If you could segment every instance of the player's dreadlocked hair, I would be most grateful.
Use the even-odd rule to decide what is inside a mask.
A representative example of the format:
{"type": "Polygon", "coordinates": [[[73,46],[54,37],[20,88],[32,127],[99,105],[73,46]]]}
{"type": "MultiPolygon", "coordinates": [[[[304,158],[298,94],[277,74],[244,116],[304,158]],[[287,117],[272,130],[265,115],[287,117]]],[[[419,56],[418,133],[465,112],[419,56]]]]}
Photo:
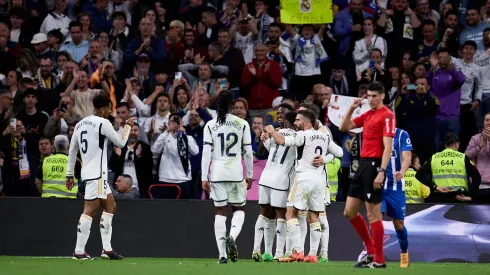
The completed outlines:
{"type": "Polygon", "coordinates": [[[216,99],[217,103],[217,121],[220,125],[224,123],[226,119],[226,115],[227,115],[231,107],[233,101],[233,97],[231,91],[229,90],[222,90],[216,99]]]}

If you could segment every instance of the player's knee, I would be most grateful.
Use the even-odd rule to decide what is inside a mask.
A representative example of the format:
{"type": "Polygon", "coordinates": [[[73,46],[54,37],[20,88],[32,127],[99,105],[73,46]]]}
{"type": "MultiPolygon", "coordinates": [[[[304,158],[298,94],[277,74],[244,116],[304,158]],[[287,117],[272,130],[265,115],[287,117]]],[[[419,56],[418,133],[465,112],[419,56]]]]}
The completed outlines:
{"type": "Polygon", "coordinates": [[[393,223],[396,231],[397,230],[398,232],[398,230],[402,230],[404,227],[404,222],[403,220],[399,220],[395,219],[394,221],[393,219],[393,223]]]}
{"type": "Polygon", "coordinates": [[[377,221],[382,219],[382,217],[381,213],[377,213],[370,211],[368,211],[367,214],[367,216],[369,223],[373,223],[377,221]]]}
{"type": "Polygon", "coordinates": [[[344,217],[345,217],[349,220],[353,219],[357,216],[357,212],[351,210],[346,208],[343,213],[344,217]]]}
{"type": "Polygon", "coordinates": [[[216,207],[216,212],[215,210],[216,215],[227,216],[227,211],[226,207],[216,207]]]}

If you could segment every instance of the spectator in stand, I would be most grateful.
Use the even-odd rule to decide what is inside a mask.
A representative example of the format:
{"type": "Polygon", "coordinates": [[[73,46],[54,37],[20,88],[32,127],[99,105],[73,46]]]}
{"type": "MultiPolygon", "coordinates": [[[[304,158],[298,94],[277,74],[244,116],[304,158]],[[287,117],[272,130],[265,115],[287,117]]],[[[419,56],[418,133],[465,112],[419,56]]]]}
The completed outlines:
{"type": "Polygon", "coordinates": [[[459,36],[458,19],[458,15],[456,11],[452,10],[446,13],[444,21],[445,23],[443,27],[439,26],[439,30],[436,37],[437,40],[440,41],[440,47],[447,48],[451,56],[457,56],[459,48],[459,36]]]}
{"type": "Polygon", "coordinates": [[[185,52],[184,47],[182,41],[182,37],[184,28],[184,24],[181,21],[175,20],[170,23],[170,29],[166,33],[165,37],[167,54],[166,55],[167,59],[164,67],[166,71],[172,71],[172,72],[177,70],[177,66],[180,64],[180,60],[184,59],[185,52]]]}
{"type": "Polygon", "coordinates": [[[474,41],[469,40],[464,43],[462,47],[463,58],[461,59],[452,58],[452,61],[455,68],[463,73],[465,77],[465,82],[461,88],[460,111],[460,150],[464,152],[472,136],[476,135],[478,131],[475,114],[482,100],[482,76],[481,67],[473,62],[477,46],[474,41]]]}
{"type": "MultiPolygon", "coordinates": [[[[375,81],[382,83],[387,91],[391,90],[393,82],[392,81],[391,74],[383,67],[382,63],[384,58],[380,49],[373,49],[371,52],[369,67],[358,75],[358,84],[360,85],[364,84],[368,84],[375,81]]],[[[385,103],[389,102],[389,97],[385,97],[385,103]]]]}
{"type": "Polygon", "coordinates": [[[371,55],[373,50],[377,49],[381,52],[383,59],[383,65],[384,63],[384,58],[386,58],[388,50],[386,42],[383,37],[375,35],[376,23],[375,19],[371,17],[368,17],[363,20],[362,26],[363,25],[364,38],[357,40],[354,47],[353,54],[353,58],[356,65],[356,72],[361,73],[369,68],[370,68],[371,55]]]}
{"type": "Polygon", "coordinates": [[[40,69],[37,76],[36,75],[36,80],[40,88],[42,88],[50,90],[55,90],[58,84],[58,79],[56,75],[53,71],[53,60],[48,57],[42,57],[40,60],[40,69]]]}
{"type": "Polygon", "coordinates": [[[279,94],[279,88],[281,87],[282,79],[281,69],[278,63],[267,58],[268,47],[263,44],[258,44],[255,48],[255,60],[245,66],[242,73],[242,86],[248,93],[248,105],[250,114],[252,117],[257,116],[263,116],[272,110],[272,102],[279,94]]]}
{"type": "Polygon", "coordinates": [[[490,113],[485,115],[484,123],[484,127],[483,132],[472,137],[466,150],[465,155],[471,159],[480,173],[481,177],[481,182],[479,187],[478,196],[478,201],[484,203],[490,203],[490,113]]]}
{"type": "MultiPolygon", "coordinates": [[[[78,15],[77,20],[70,23],[76,22],[76,23],[80,24],[81,28],[81,33],[82,39],[90,42],[91,41],[95,40],[96,35],[93,31],[93,23],[91,17],[88,13],[84,12],[83,12],[78,15]]],[[[66,41],[68,41],[72,38],[68,37],[67,37],[66,41]]],[[[99,31],[98,34],[99,34],[105,31],[99,31]]]]}
{"type": "Polygon", "coordinates": [[[201,58],[205,57],[207,53],[207,49],[199,45],[199,37],[197,31],[191,28],[186,28],[184,34],[184,59],[180,61],[183,64],[190,63],[194,63],[195,57],[198,56],[201,58]]]}
{"type": "Polygon", "coordinates": [[[354,51],[356,41],[362,39],[365,33],[363,35],[363,26],[365,19],[373,16],[363,10],[363,0],[351,0],[350,4],[348,9],[345,9],[338,13],[335,17],[333,28],[333,37],[339,41],[339,45],[338,54],[348,58],[347,60],[351,60],[350,58],[354,51]]]}
{"type": "MultiPolygon", "coordinates": [[[[272,23],[269,25],[268,38],[265,44],[266,44],[269,49],[268,58],[273,60],[279,63],[281,67],[283,77],[282,80],[282,84],[280,90],[284,91],[288,91],[288,80],[292,74],[294,65],[292,55],[290,41],[285,41],[281,36],[282,32],[280,23],[272,23]]],[[[252,47],[252,59],[253,57],[253,45],[252,47]]]]}
{"type": "Polygon", "coordinates": [[[478,50],[482,50],[484,46],[482,42],[484,30],[490,26],[489,24],[481,21],[481,17],[479,9],[475,7],[467,8],[466,15],[466,25],[464,29],[460,34],[459,41],[460,45],[463,45],[467,40],[471,40],[477,43],[478,50]]]}
{"type": "Polygon", "coordinates": [[[149,198],[148,189],[152,182],[153,159],[151,149],[149,145],[139,140],[140,134],[140,126],[136,123],[132,128],[128,139],[128,143],[122,148],[114,147],[112,154],[109,161],[109,167],[114,173],[114,177],[118,179],[115,184],[119,192],[123,192],[123,190],[119,190],[118,181],[119,183],[120,176],[130,175],[132,179],[132,187],[139,191],[138,197],[145,198],[149,198]]]}
{"type": "Polygon", "coordinates": [[[18,43],[23,46],[28,46],[31,39],[34,34],[31,30],[29,30],[27,25],[23,24],[28,17],[28,13],[27,10],[21,7],[15,7],[10,9],[8,13],[10,21],[11,28],[10,33],[10,40],[14,42],[18,43]]]}
{"type": "MultiPolygon", "coordinates": [[[[268,10],[270,1],[259,0],[255,0],[255,16],[258,22],[258,26],[257,27],[259,36],[259,40],[263,43],[265,43],[267,39],[268,31],[270,27],[270,23],[271,25],[274,21],[274,17],[270,16],[268,10]]],[[[248,11],[248,7],[247,9],[242,11],[248,11]]]]}
{"type": "Polygon", "coordinates": [[[312,89],[315,84],[322,82],[320,64],[328,60],[328,58],[319,37],[315,34],[313,25],[306,24],[301,27],[295,53],[295,74],[292,78],[292,91],[303,99],[305,98],[312,89]]]}
{"type": "MultiPolygon", "coordinates": [[[[57,29],[56,29],[49,31],[47,35],[48,41],[48,46],[50,49],[50,50],[56,52],[54,53],[58,53],[61,45],[64,41],[64,39],[63,34],[57,29]]],[[[27,44],[25,44],[26,42],[30,43],[32,36],[31,36],[29,40],[24,42],[24,43],[26,46],[23,47],[28,47],[27,44]]]]}
{"type": "Polygon", "coordinates": [[[228,73],[229,77],[230,88],[231,90],[235,89],[239,89],[240,86],[241,74],[245,65],[244,56],[241,50],[236,48],[231,45],[231,37],[227,29],[223,29],[218,32],[218,41],[222,46],[224,50],[224,55],[223,57],[226,65],[229,69],[228,73]]]}
{"type": "Polygon", "coordinates": [[[133,179],[131,175],[123,174],[121,174],[117,179],[115,183],[115,187],[114,198],[117,200],[130,200],[139,199],[140,197],[140,192],[137,187],[133,186],[133,179]]]}
{"type": "Polygon", "coordinates": [[[193,185],[192,183],[193,190],[192,194],[194,199],[201,199],[202,195],[201,172],[201,167],[203,143],[204,127],[207,122],[213,118],[208,112],[201,108],[196,108],[195,104],[189,112],[188,121],[189,121],[188,125],[184,126],[186,133],[194,138],[199,148],[199,153],[195,155],[190,156],[192,179],[193,185]]]}
{"type": "Polygon", "coordinates": [[[134,3],[130,1],[118,0],[111,0],[107,8],[107,14],[111,16],[112,18],[112,22],[114,22],[114,14],[116,13],[120,13],[125,16],[124,17],[126,23],[127,22],[130,26],[131,24],[132,14],[133,10],[132,10],[135,5],[134,3]]]}
{"type": "Polygon", "coordinates": [[[247,16],[249,15],[244,15],[241,10],[237,19],[231,22],[231,26],[229,30],[229,35],[232,41],[235,41],[234,47],[242,51],[245,63],[250,63],[254,56],[254,47],[258,40],[259,39],[257,25],[258,22],[253,18],[247,16]]]}
{"type": "Polygon", "coordinates": [[[474,57],[474,62],[481,67],[481,71],[482,75],[481,77],[482,81],[482,93],[481,103],[477,111],[477,124],[479,129],[482,130],[483,128],[483,120],[485,115],[490,112],[490,28],[486,28],[483,33],[483,40],[484,50],[477,50],[477,51],[474,57]]]}
{"type": "Polygon", "coordinates": [[[202,23],[198,24],[197,28],[199,35],[199,41],[202,46],[208,46],[209,44],[218,40],[218,32],[226,27],[224,25],[217,21],[216,14],[216,10],[213,8],[209,8],[202,12],[202,23]]]}
{"type": "Polygon", "coordinates": [[[16,117],[23,122],[22,125],[24,127],[25,131],[29,133],[37,140],[43,135],[43,132],[48,120],[48,115],[42,111],[38,110],[36,106],[38,102],[37,97],[38,91],[32,88],[27,88],[23,93],[25,108],[25,110],[17,114],[16,117]]]}
{"type": "Polygon", "coordinates": [[[260,137],[263,132],[264,126],[264,117],[260,116],[257,116],[253,118],[251,127],[251,132],[252,148],[255,160],[266,159],[267,159],[268,155],[269,154],[261,155],[260,156],[258,149],[260,141],[261,143],[260,137]]]}
{"type": "Polygon", "coordinates": [[[162,92],[157,95],[155,100],[156,102],[156,111],[154,115],[150,119],[150,123],[145,124],[145,133],[147,134],[150,146],[152,146],[158,137],[160,133],[164,131],[168,124],[169,116],[170,118],[171,99],[167,93],[162,92]]]}
{"type": "Polygon", "coordinates": [[[68,125],[79,121],[83,118],[72,113],[73,104],[73,100],[69,97],[63,97],[60,103],[60,107],[55,109],[52,116],[50,116],[44,129],[44,135],[53,138],[57,135],[68,135],[68,125]]]}
{"type": "Polygon", "coordinates": [[[40,162],[42,162],[46,157],[51,156],[54,152],[53,140],[50,138],[45,136],[40,138],[38,145],[39,143],[40,162]]]}
{"type": "Polygon", "coordinates": [[[386,60],[386,65],[388,66],[399,63],[405,52],[412,51],[417,43],[418,34],[421,23],[416,14],[409,7],[408,0],[398,0],[393,2],[393,9],[388,9],[383,12],[382,13],[377,22],[381,32],[385,34],[384,36],[388,44],[389,51],[386,60]]]}
{"type": "Polygon", "coordinates": [[[126,49],[125,49],[123,57],[124,62],[124,66],[128,68],[133,68],[136,62],[138,56],[143,53],[148,55],[149,58],[154,69],[162,64],[165,64],[166,58],[166,47],[164,41],[154,36],[152,36],[153,28],[149,19],[145,18],[140,20],[139,28],[140,36],[131,41],[126,49]]]}
{"type": "Polygon", "coordinates": [[[180,13],[183,22],[184,22],[193,28],[197,28],[198,24],[202,21],[202,13],[210,9],[216,9],[210,2],[212,1],[204,0],[193,0],[191,1],[181,1],[181,3],[185,3],[185,6],[181,6],[180,13]]]}
{"type": "Polygon", "coordinates": [[[75,62],[80,63],[85,55],[88,53],[89,46],[89,42],[83,39],[81,29],[82,31],[82,26],[77,22],[70,22],[69,29],[71,37],[71,41],[63,45],[60,49],[60,51],[65,51],[69,53],[75,62]]]}
{"type": "Polygon", "coordinates": [[[21,119],[16,119],[16,127],[9,125],[4,131],[2,137],[0,137],[0,151],[9,153],[5,155],[4,163],[2,167],[2,175],[5,195],[10,196],[27,197],[38,196],[34,183],[36,173],[36,169],[39,165],[39,159],[38,144],[35,138],[28,132],[27,132],[21,119]]]}
{"type": "Polygon", "coordinates": [[[199,88],[204,88],[210,96],[216,94],[216,79],[212,78],[213,72],[220,74],[227,74],[228,68],[224,66],[212,66],[207,63],[203,63],[197,62],[200,64],[183,64],[179,65],[179,71],[181,71],[188,84],[189,88],[192,90],[199,88]],[[197,77],[190,73],[191,70],[195,70],[198,69],[198,75],[197,77]]]}
{"type": "MultiPolygon", "coordinates": [[[[437,97],[440,102],[440,107],[437,116],[437,128],[435,140],[436,146],[436,151],[439,152],[442,147],[443,140],[446,135],[451,133],[459,137],[460,131],[459,116],[460,112],[461,88],[465,81],[465,76],[462,72],[457,70],[452,66],[451,59],[446,49],[440,49],[436,52],[430,58],[431,69],[426,75],[427,80],[432,89],[433,94],[437,97]]],[[[420,156],[420,152],[415,153],[420,156]]]]}
{"type": "Polygon", "coordinates": [[[109,95],[111,99],[113,112],[117,103],[122,99],[124,95],[125,87],[122,83],[117,80],[114,73],[114,65],[112,61],[106,59],[102,64],[92,76],[90,80],[91,87],[95,89],[101,89],[106,91],[110,91],[109,95]]]}
{"type": "Polygon", "coordinates": [[[169,118],[168,125],[162,132],[152,147],[152,152],[155,154],[161,154],[159,169],[159,180],[161,183],[172,184],[177,184],[180,188],[182,192],[181,199],[191,199],[194,197],[193,192],[195,182],[192,181],[190,155],[197,155],[199,152],[199,148],[195,140],[191,135],[187,135],[182,123],[182,119],[174,113],[169,118]]]}
{"type": "Polygon", "coordinates": [[[56,53],[50,50],[48,46],[47,40],[47,36],[43,33],[39,33],[35,35],[31,41],[32,47],[34,48],[35,54],[38,60],[40,60],[43,58],[49,58],[54,63],[56,60],[56,53]]]}
{"type": "Polygon", "coordinates": [[[419,0],[417,1],[416,10],[416,14],[420,21],[424,21],[429,20],[433,22],[436,24],[440,21],[440,16],[438,12],[434,10],[430,9],[429,2],[429,0],[419,0]]]}
{"type": "Polygon", "coordinates": [[[65,0],[56,0],[55,9],[48,14],[42,23],[40,29],[40,33],[46,34],[50,31],[54,29],[59,29],[64,36],[68,36],[68,28],[71,21],[64,13],[69,1],[65,0]]]}
{"type": "Polygon", "coordinates": [[[113,45],[112,49],[123,53],[129,43],[133,39],[134,34],[130,25],[130,21],[125,13],[121,11],[116,11],[111,14],[112,27],[113,26],[109,32],[110,38],[109,45],[113,45]]]}
{"type": "Polygon", "coordinates": [[[422,77],[415,81],[416,89],[401,92],[400,95],[395,104],[395,111],[398,117],[402,117],[403,127],[409,134],[415,152],[419,157],[422,164],[431,157],[430,156],[436,152],[435,142],[437,127],[436,115],[440,105],[439,101],[432,92],[426,78],[422,77]]]}
{"type": "Polygon", "coordinates": [[[239,97],[234,100],[233,105],[233,114],[238,117],[245,120],[250,124],[248,125],[252,125],[252,115],[251,117],[248,111],[248,103],[246,99],[241,97],[239,97]]]}
{"type": "Polygon", "coordinates": [[[438,49],[439,43],[438,44],[435,38],[436,24],[433,20],[427,20],[422,22],[422,27],[423,39],[421,43],[413,50],[410,56],[415,61],[423,64],[427,66],[429,63],[429,59],[432,53],[438,49]]]}
{"type": "Polygon", "coordinates": [[[21,48],[19,44],[10,40],[10,34],[9,27],[4,23],[0,23],[0,46],[2,50],[0,50],[0,60],[3,60],[0,63],[0,73],[7,75],[8,72],[17,68],[16,58],[19,57],[18,61],[20,64],[20,56],[21,48]]]}
{"type": "Polygon", "coordinates": [[[108,32],[113,27],[107,15],[107,9],[109,0],[94,0],[88,4],[83,7],[82,11],[87,13],[90,17],[93,22],[93,31],[96,33],[104,32],[108,32]]]}

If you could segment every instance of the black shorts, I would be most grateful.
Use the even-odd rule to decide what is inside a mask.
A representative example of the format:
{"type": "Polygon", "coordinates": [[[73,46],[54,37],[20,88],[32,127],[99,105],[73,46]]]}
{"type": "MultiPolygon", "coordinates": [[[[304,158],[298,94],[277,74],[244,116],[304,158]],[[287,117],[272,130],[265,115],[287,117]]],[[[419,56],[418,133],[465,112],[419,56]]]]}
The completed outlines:
{"type": "Polygon", "coordinates": [[[359,167],[352,180],[348,193],[348,197],[352,197],[360,199],[367,202],[377,204],[382,202],[382,195],[383,189],[374,189],[374,181],[378,174],[378,169],[381,164],[381,159],[373,158],[367,158],[365,159],[361,159],[359,167]]]}

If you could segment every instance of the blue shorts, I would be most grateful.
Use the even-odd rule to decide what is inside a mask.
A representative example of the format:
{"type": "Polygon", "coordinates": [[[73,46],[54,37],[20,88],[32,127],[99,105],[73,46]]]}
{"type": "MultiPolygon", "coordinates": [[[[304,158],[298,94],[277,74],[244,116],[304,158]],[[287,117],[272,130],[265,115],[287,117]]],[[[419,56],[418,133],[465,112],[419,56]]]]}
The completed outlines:
{"type": "Polygon", "coordinates": [[[388,190],[383,190],[382,201],[381,212],[394,219],[404,220],[406,212],[406,197],[404,192],[400,190],[392,190],[386,189],[388,190]]]}

